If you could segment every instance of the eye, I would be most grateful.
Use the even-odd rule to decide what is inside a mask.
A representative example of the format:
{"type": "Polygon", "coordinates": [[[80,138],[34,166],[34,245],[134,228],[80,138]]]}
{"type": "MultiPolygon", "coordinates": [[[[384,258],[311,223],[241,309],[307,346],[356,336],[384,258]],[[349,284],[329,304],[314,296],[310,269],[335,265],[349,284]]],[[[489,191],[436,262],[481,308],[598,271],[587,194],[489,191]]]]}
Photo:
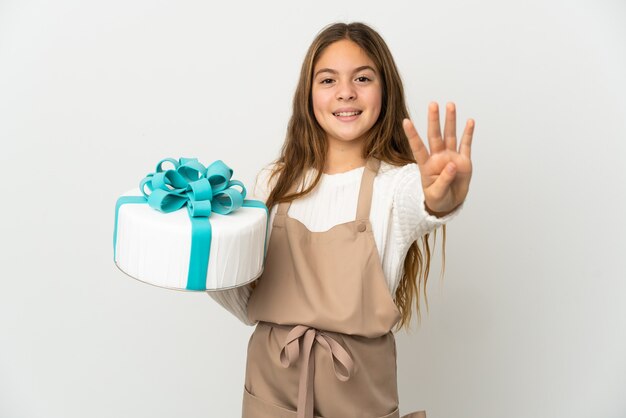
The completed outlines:
{"type": "Polygon", "coordinates": [[[334,81],[333,80],[329,78],[325,78],[327,79],[322,79],[320,82],[320,84],[329,84],[334,81]]]}
{"type": "Polygon", "coordinates": [[[357,77],[356,80],[360,82],[364,82],[371,81],[370,78],[369,78],[365,76],[359,76],[361,77],[357,77]]]}

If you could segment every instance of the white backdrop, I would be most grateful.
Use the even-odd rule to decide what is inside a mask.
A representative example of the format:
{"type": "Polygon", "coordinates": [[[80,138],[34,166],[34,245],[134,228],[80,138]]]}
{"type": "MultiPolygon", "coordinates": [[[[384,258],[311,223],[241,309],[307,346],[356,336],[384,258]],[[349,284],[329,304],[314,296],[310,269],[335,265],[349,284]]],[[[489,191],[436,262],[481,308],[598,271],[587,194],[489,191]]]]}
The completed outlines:
{"type": "Polygon", "coordinates": [[[437,259],[429,283],[430,311],[419,328],[397,334],[401,412],[426,408],[429,418],[626,418],[626,275],[624,271],[626,194],[624,166],[626,131],[626,5],[622,0],[552,1],[427,1],[291,2],[109,1],[105,2],[0,0],[0,166],[2,170],[0,281],[0,418],[138,417],[240,417],[247,342],[252,331],[205,295],[162,290],[127,278],[112,263],[113,206],[118,195],[132,187],[163,157],[195,156],[206,163],[221,159],[235,169],[235,176],[251,187],[256,172],[277,155],[283,140],[301,60],[320,28],[334,21],[366,21],[387,40],[403,76],[411,112],[420,132],[425,134],[427,103],[455,101],[461,127],[469,117],[477,121],[474,145],[475,174],[464,212],[449,225],[446,275],[440,281],[437,259]]]}

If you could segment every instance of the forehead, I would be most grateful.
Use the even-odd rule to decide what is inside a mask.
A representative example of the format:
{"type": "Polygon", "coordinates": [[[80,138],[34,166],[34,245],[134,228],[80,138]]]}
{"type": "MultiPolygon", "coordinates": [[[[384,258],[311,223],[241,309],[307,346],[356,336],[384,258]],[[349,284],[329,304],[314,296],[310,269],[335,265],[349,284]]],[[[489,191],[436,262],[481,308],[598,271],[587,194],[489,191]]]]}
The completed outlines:
{"type": "Polygon", "coordinates": [[[351,40],[344,39],[335,42],[326,47],[319,56],[314,67],[314,75],[321,69],[331,69],[339,72],[346,71],[350,71],[356,68],[366,66],[370,66],[375,69],[377,68],[375,64],[361,47],[351,40]]]}

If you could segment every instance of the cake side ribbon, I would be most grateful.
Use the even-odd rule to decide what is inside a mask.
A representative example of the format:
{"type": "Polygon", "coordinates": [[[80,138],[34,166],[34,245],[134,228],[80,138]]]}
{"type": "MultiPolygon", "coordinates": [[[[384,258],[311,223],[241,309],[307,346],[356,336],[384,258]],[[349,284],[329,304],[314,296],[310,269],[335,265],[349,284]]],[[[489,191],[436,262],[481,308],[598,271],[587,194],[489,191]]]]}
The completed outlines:
{"type": "MultiPolygon", "coordinates": [[[[114,235],[113,239],[114,261],[116,260],[116,252],[118,215],[121,205],[131,203],[147,203],[150,207],[163,213],[176,211],[186,206],[191,221],[192,231],[190,259],[186,290],[206,290],[206,282],[211,244],[212,230],[209,218],[213,212],[223,215],[227,215],[242,207],[255,207],[265,209],[267,215],[266,232],[269,227],[269,211],[263,202],[257,200],[245,199],[246,189],[242,182],[231,179],[233,170],[219,159],[206,167],[195,158],[181,158],[177,160],[169,157],[158,162],[155,173],[150,173],[140,181],[140,190],[144,196],[121,196],[116,203],[114,235]],[[172,163],[174,169],[164,169],[165,162],[172,163]],[[235,186],[239,186],[241,191],[237,190],[235,186]]],[[[267,244],[264,244],[264,263],[267,244]]]]}

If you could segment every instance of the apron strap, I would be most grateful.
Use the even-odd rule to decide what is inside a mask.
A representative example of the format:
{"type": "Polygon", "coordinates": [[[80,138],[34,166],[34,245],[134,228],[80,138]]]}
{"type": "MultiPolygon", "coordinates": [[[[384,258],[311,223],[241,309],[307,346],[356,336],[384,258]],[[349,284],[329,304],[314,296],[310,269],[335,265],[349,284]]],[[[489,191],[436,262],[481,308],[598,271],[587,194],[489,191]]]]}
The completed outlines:
{"type": "Polygon", "coordinates": [[[366,165],[362,177],[359,193],[358,203],[356,215],[356,221],[368,221],[369,219],[373,189],[374,180],[378,172],[380,165],[380,160],[370,156],[366,162],[366,165]]]}
{"type": "Polygon", "coordinates": [[[277,213],[277,217],[281,215],[286,215],[289,208],[291,204],[291,201],[287,202],[280,202],[278,205],[277,213]]]}
{"type": "MultiPolygon", "coordinates": [[[[292,201],[288,201],[290,202],[281,202],[278,204],[277,215],[286,215],[290,206],[291,206],[292,201]]],[[[303,188],[302,187],[298,187],[298,183],[296,181],[290,188],[287,194],[295,193],[295,192],[303,190],[303,188]]],[[[304,184],[301,185],[304,186],[304,184]]]]}

